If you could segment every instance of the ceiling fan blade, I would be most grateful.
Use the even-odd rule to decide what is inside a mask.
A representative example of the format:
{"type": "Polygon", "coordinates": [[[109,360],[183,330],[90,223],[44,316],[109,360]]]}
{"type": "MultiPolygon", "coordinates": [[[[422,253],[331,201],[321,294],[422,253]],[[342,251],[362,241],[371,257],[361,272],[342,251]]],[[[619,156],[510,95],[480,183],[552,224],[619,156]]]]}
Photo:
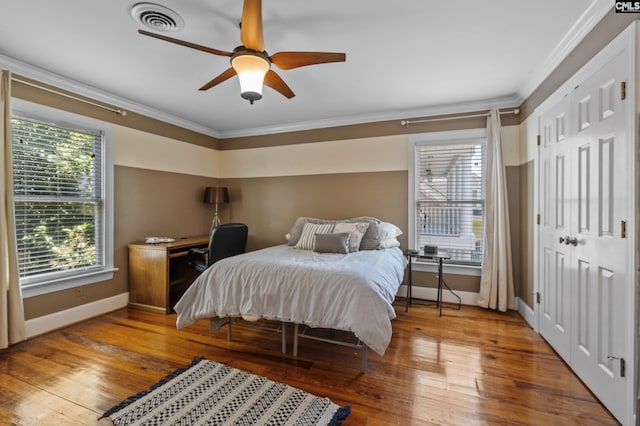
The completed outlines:
{"type": "Polygon", "coordinates": [[[246,48],[260,52],[264,51],[263,23],[262,22],[262,0],[245,0],[244,2],[241,25],[241,41],[246,48]]]}
{"type": "Polygon", "coordinates": [[[233,53],[215,49],[181,40],[153,33],[143,30],[137,30],[140,34],[155,38],[180,45],[209,53],[216,55],[230,57],[233,53]]]}
{"type": "Polygon", "coordinates": [[[347,59],[345,53],[319,52],[279,52],[270,57],[271,61],[279,68],[285,70],[311,65],[334,62],[343,62],[347,59]]]}
{"type": "Polygon", "coordinates": [[[268,86],[277,91],[289,99],[293,98],[295,95],[288,85],[283,81],[279,75],[272,70],[269,70],[266,75],[264,80],[264,84],[268,86]]]}
{"type": "Polygon", "coordinates": [[[219,75],[200,88],[199,90],[204,91],[205,91],[219,84],[236,75],[237,74],[234,68],[229,68],[219,75]]]}

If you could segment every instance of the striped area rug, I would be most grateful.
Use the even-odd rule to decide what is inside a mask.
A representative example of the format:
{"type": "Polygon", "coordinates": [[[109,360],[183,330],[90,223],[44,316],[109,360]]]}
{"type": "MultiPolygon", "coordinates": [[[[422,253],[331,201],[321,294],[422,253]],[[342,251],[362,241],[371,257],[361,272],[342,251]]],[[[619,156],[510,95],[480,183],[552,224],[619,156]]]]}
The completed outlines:
{"type": "Polygon", "coordinates": [[[340,407],[326,398],[322,398],[278,382],[199,357],[187,367],[177,370],[147,390],[131,396],[103,414],[102,418],[108,417],[116,426],[127,425],[278,425],[286,426],[339,425],[350,413],[350,406],[340,407]]]}

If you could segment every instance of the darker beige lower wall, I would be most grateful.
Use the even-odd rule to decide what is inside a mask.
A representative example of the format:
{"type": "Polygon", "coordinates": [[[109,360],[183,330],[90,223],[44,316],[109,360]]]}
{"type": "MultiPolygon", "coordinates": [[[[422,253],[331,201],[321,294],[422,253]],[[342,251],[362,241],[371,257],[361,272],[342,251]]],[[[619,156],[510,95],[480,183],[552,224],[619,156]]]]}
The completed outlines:
{"type": "Polygon", "coordinates": [[[520,284],[521,264],[521,230],[523,218],[523,213],[521,209],[520,199],[521,195],[520,191],[521,187],[521,172],[519,166],[507,166],[505,170],[507,182],[507,191],[509,215],[510,230],[512,257],[512,271],[513,275],[515,296],[518,297],[521,292],[520,284]]]}
{"type": "Polygon", "coordinates": [[[119,269],[112,280],[83,286],[81,292],[71,289],[24,299],[25,317],[28,320],[127,292],[128,288],[128,243],[140,241],[146,236],[168,236],[176,238],[207,234],[212,220],[212,208],[201,203],[205,186],[216,186],[217,179],[173,173],[116,166],[114,180],[114,250],[114,265],[119,269]]]}
{"type": "MultiPolygon", "coordinates": [[[[372,216],[394,223],[404,230],[408,228],[408,177],[406,171],[391,172],[358,173],[281,177],[234,179],[223,180],[222,184],[229,187],[231,202],[227,212],[232,220],[247,223],[249,230],[248,250],[254,250],[285,242],[285,234],[298,216],[307,216],[338,219],[365,215],[372,216]]],[[[523,292],[519,284],[522,280],[521,232],[526,214],[521,213],[522,204],[520,199],[522,194],[521,167],[507,167],[507,172],[510,214],[512,218],[511,227],[512,246],[516,295],[523,292]]],[[[454,290],[472,292],[479,292],[479,276],[448,275],[447,282],[454,290]]],[[[435,287],[437,284],[435,274],[415,272],[414,279],[417,286],[435,287]]],[[[407,248],[407,236],[399,237],[403,248],[407,248]]]]}
{"type": "MultiPolygon", "coordinates": [[[[286,242],[285,235],[298,216],[307,216],[336,219],[363,216],[372,216],[395,224],[403,230],[407,230],[407,171],[402,171],[388,172],[356,173],[298,176],[227,179],[221,182],[229,188],[231,202],[226,208],[232,220],[246,223],[249,228],[248,251],[286,242]]],[[[406,247],[406,234],[400,237],[402,245],[406,247]]]]}
{"type": "MultiPolygon", "coordinates": [[[[449,273],[448,274],[446,264],[443,268],[443,278],[445,282],[452,290],[457,292],[478,293],[480,288],[480,277],[473,275],[457,275],[449,273]]],[[[422,287],[437,288],[438,284],[438,277],[436,272],[431,272],[413,271],[412,282],[412,287],[422,287]]],[[[405,285],[407,279],[405,276],[405,285]]]]}
{"type": "Polygon", "coordinates": [[[520,232],[520,242],[519,246],[520,252],[520,260],[519,264],[520,270],[519,276],[515,279],[517,287],[519,287],[519,297],[529,308],[534,309],[534,246],[536,213],[534,209],[534,161],[532,160],[520,166],[520,184],[519,197],[521,217],[520,232]]]}
{"type": "MultiPolygon", "coordinates": [[[[208,233],[212,215],[211,207],[201,203],[204,187],[220,184],[229,188],[230,203],[220,207],[220,215],[223,222],[245,222],[249,228],[248,251],[285,243],[285,235],[298,216],[309,216],[335,219],[362,216],[372,216],[395,224],[406,231],[408,227],[408,176],[406,171],[377,172],[278,177],[245,178],[218,180],[204,177],[126,167],[116,165],[114,186],[115,196],[115,266],[119,269],[113,280],[84,286],[81,296],[73,289],[30,298],[24,301],[26,318],[31,319],[123,293],[128,290],[128,244],[152,235],[167,236],[178,238],[208,233]]],[[[523,262],[521,246],[527,244],[522,238],[529,209],[522,201],[523,187],[522,176],[528,179],[529,168],[507,167],[509,206],[513,218],[511,225],[516,293],[526,295],[528,290],[521,285],[531,282],[521,277],[528,270],[520,266],[523,262]]],[[[447,283],[455,290],[476,293],[479,289],[479,276],[447,276],[447,283]]],[[[435,274],[416,272],[414,278],[416,286],[436,287],[435,274]]],[[[403,249],[407,247],[407,234],[399,237],[403,249]]]]}

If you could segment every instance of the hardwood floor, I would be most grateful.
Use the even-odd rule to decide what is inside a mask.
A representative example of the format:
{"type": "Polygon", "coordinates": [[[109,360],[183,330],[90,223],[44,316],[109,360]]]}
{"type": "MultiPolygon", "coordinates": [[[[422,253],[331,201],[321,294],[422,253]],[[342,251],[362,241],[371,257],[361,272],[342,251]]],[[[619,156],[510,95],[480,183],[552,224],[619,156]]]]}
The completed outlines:
{"type": "Polygon", "coordinates": [[[0,352],[0,423],[20,425],[67,425],[110,424],[110,420],[97,421],[102,413],[128,396],[145,389],[170,372],[200,356],[298,387],[312,393],[328,397],[340,405],[350,404],[352,412],[344,425],[464,425],[487,424],[552,425],[617,424],[615,420],[544,341],[534,333],[517,313],[500,314],[464,305],[460,311],[445,309],[441,318],[433,307],[414,306],[405,314],[403,300],[396,305],[397,318],[393,321],[394,335],[385,356],[369,352],[368,373],[361,374],[359,353],[352,349],[302,340],[298,359],[280,353],[279,334],[242,327],[234,327],[234,342],[227,342],[225,329],[215,335],[209,332],[207,321],[202,321],[184,330],[175,330],[175,317],[124,309],[26,341],[0,352]]]}

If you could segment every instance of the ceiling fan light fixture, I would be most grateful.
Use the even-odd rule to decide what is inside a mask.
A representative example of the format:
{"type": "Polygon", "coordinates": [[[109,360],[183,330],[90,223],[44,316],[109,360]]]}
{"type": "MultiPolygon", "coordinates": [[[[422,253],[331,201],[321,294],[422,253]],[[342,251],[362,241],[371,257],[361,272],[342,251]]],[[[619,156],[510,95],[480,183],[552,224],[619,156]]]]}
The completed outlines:
{"type": "MultiPolygon", "coordinates": [[[[265,51],[263,33],[262,10],[262,0],[243,0],[242,22],[240,38],[243,44],[237,47],[231,52],[216,49],[171,37],[139,29],[140,34],[215,55],[230,58],[231,66],[198,89],[205,91],[237,75],[240,83],[241,97],[248,100],[251,104],[262,98],[262,91],[265,84],[288,99],[294,98],[295,94],[279,75],[275,71],[270,69],[272,62],[278,69],[287,70],[312,65],[336,62],[343,62],[347,59],[345,53],[291,51],[279,52],[271,56],[265,51]]],[[[135,5],[132,10],[132,16],[136,17],[139,13],[143,12],[150,3],[140,3],[135,5]]]]}
{"type": "Polygon", "coordinates": [[[262,92],[265,75],[270,70],[270,63],[263,55],[247,52],[233,56],[231,60],[231,64],[238,76],[241,90],[241,97],[248,100],[252,105],[254,101],[262,98],[262,92]]]}

